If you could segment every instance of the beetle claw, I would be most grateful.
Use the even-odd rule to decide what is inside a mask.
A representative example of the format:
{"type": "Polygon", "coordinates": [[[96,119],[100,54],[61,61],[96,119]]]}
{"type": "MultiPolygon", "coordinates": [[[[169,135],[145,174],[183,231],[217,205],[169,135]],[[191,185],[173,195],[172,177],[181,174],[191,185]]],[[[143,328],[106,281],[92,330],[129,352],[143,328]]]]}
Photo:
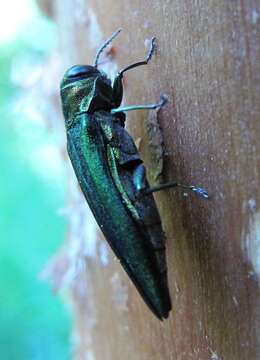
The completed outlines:
{"type": "Polygon", "coordinates": [[[207,191],[202,188],[193,186],[192,185],[191,190],[194,192],[200,196],[201,196],[207,199],[209,198],[209,195],[207,191]]]}
{"type": "Polygon", "coordinates": [[[159,103],[160,107],[164,106],[168,101],[168,96],[165,94],[161,94],[160,98],[160,102],[159,103]]]}

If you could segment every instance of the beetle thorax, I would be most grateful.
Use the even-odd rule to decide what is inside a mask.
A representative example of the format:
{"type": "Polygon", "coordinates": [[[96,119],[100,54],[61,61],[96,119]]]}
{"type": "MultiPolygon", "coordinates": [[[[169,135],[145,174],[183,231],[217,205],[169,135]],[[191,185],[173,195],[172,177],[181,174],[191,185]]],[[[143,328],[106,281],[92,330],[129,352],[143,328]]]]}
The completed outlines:
{"type": "Polygon", "coordinates": [[[108,111],[113,108],[112,88],[109,80],[105,78],[100,74],[100,76],[91,77],[79,80],[65,84],[61,86],[61,93],[63,108],[65,119],[70,119],[80,112],[85,112],[92,113],[99,110],[106,110],[108,111]]]}

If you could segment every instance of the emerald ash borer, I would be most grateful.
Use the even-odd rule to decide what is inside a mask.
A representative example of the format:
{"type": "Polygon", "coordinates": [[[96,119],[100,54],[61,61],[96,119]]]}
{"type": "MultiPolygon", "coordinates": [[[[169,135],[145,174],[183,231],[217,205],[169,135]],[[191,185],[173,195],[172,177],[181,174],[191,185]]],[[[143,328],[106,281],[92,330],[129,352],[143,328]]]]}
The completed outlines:
{"type": "Polygon", "coordinates": [[[207,192],[201,188],[183,185],[175,182],[169,183],[154,187],[150,187],[146,178],[145,168],[133,140],[124,127],[125,121],[125,112],[140,109],[155,109],[162,106],[166,101],[165,96],[156,104],[126,106],[120,107],[123,95],[123,87],[122,80],[125,72],[136,67],[147,64],[151,59],[155,49],[155,39],[151,39],[151,47],[146,60],[134,63],[122,69],[117,75],[112,83],[105,73],[98,69],[99,57],[108,44],[119,34],[120,28],[103,44],[97,53],[93,66],[89,65],[76,65],[67,70],[61,82],[61,96],[67,136],[67,148],[74,170],[83,193],[105,237],[144,300],[155,315],[160,319],[167,318],[171,308],[171,303],[167,279],[167,270],[165,252],[165,237],[163,232],[160,217],[152,193],[161,189],[178,186],[190,189],[203,197],[208,198],[207,192]]]}

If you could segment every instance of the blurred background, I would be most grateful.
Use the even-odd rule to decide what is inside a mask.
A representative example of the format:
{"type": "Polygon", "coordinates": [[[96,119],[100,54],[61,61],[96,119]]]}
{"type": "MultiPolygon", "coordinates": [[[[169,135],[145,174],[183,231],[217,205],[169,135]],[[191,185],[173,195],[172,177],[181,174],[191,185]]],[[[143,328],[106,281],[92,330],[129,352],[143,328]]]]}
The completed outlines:
{"type": "Polygon", "coordinates": [[[260,0],[245,1],[121,0],[1,0],[0,25],[0,221],[0,357],[4,360],[163,360],[260,360],[259,326],[260,322],[259,284],[260,270],[260,159],[259,92],[260,0]],[[83,198],[67,157],[64,125],[59,96],[59,83],[66,69],[76,63],[91,64],[99,45],[120,26],[124,32],[103,52],[102,68],[112,79],[118,69],[143,58],[150,38],[156,36],[158,43],[157,52],[149,65],[126,73],[124,85],[124,104],[148,103],[159,98],[162,92],[168,95],[169,103],[158,112],[132,112],[127,115],[126,125],[138,145],[149,175],[159,173],[165,182],[175,180],[205,187],[212,196],[209,202],[173,189],[155,194],[167,240],[167,251],[169,282],[173,308],[168,321],[159,322],[145,305],[101,234],[83,198]],[[158,152],[156,140],[163,138],[164,152],[158,152]]]}
{"type": "Polygon", "coordinates": [[[61,123],[60,130],[53,128],[58,116],[56,112],[57,105],[51,96],[54,92],[58,97],[59,81],[54,75],[57,63],[53,54],[57,46],[57,29],[53,22],[43,14],[33,0],[10,0],[1,2],[0,25],[0,130],[1,137],[0,146],[0,235],[0,346],[1,358],[6,360],[45,359],[70,359],[70,311],[65,306],[60,297],[53,296],[53,292],[45,278],[45,271],[48,266],[48,262],[64,239],[65,233],[64,205],[66,184],[64,178],[64,162],[58,149],[60,144],[64,142],[64,134],[61,123]]]}

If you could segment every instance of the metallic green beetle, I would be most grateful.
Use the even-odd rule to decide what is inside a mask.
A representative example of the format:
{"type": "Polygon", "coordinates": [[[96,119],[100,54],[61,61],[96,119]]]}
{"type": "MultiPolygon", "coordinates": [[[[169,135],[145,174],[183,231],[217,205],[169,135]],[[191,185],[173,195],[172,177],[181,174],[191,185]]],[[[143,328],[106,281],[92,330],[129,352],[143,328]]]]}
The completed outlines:
{"type": "Polygon", "coordinates": [[[171,307],[171,303],[167,280],[167,270],[165,254],[165,238],[157,208],[152,193],[166,187],[181,186],[190,189],[205,197],[209,197],[203,189],[191,186],[187,186],[176,183],[170,183],[151,188],[146,180],[145,169],[133,140],[124,128],[125,116],[124,112],[137,109],[154,109],[163,105],[167,100],[163,97],[158,104],[119,107],[122,101],[123,91],[122,79],[124,72],[138,66],[147,64],[151,58],[155,48],[155,39],[152,39],[151,48],[146,60],[129,65],[118,73],[112,85],[106,74],[98,70],[98,61],[101,53],[121,30],[117,30],[102,46],[96,56],[94,66],[86,65],[77,65],[70,68],[65,74],[61,83],[61,95],[66,128],[68,153],[83,193],[105,237],[144,300],[156,316],[160,319],[167,318],[171,307]]]}

